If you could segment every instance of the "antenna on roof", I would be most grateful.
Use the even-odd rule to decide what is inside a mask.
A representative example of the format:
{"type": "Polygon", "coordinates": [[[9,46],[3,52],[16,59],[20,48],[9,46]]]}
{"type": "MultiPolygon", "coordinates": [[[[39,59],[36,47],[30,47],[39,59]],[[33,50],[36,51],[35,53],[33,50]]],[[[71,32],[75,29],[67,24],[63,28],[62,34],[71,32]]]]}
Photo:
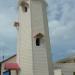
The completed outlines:
{"type": "Polygon", "coordinates": [[[4,61],[5,56],[3,54],[2,60],[4,61]]]}

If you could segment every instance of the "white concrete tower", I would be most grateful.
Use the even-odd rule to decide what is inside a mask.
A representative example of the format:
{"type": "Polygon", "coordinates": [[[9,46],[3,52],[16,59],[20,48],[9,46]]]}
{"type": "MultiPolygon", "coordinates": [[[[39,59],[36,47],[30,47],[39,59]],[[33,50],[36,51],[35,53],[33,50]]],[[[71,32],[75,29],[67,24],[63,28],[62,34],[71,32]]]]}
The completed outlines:
{"type": "Polygon", "coordinates": [[[51,59],[50,46],[49,40],[48,25],[46,10],[47,5],[45,1],[43,0],[20,0],[18,1],[19,3],[19,22],[18,37],[17,55],[19,66],[20,64],[20,70],[19,75],[53,75],[53,71],[51,59]]]}

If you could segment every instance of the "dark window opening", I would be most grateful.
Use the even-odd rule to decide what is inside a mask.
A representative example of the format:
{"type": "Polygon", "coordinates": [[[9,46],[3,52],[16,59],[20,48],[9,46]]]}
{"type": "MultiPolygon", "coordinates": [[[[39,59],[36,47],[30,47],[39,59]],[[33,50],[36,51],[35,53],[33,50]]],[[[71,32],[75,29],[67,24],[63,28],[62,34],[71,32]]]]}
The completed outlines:
{"type": "Polygon", "coordinates": [[[27,12],[27,7],[25,5],[25,9],[24,7],[25,12],[27,12]]]}
{"type": "Polygon", "coordinates": [[[36,38],[36,46],[40,46],[40,38],[36,38]]]}

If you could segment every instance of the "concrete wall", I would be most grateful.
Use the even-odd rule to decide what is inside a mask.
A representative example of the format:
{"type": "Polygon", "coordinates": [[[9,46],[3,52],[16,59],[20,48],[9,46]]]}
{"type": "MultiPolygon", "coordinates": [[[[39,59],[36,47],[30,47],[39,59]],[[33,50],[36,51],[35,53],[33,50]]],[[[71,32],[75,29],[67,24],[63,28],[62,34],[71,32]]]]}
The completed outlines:
{"type": "Polygon", "coordinates": [[[26,12],[23,11],[21,6],[19,6],[19,22],[20,24],[18,32],[18,41],[17,52],[18,60],[17,60],[19,64],[21,69],[19,73],[19,75],[53,75],[53,71],[51,70],[53,70],[52,65],[50,58],[50,47],[49,38],[48,27],[47,14],[44,12],[46,12],[45,8],[46,8],[44,4],[43,0],[27,0],[28,5],[29,3],[28,11],[26,12]],[[36,45],[34,36],[37,36],[35,35],[39,33],[42,33],[44,36],[41,41],[41,44],[38,48],[36,45]],[[45,7],[44,9],[42,8],[45,7]]]}
{"type": "Polygon", "coordinates": [[[51,57],[50,45],[50,41],[49,38],[50,40],[48,30],[49,30],[48,27],[48,23],[46,9],[46,5],[43,0],[32,0],[31,3],[31,22],[32,26],[31,24],[32,30],[32,39],[33,43],[32,41],[33,45],[33,69],[34,75],[53,75],[52,61],[51,63],[52,60],[51,57]],[[44,35],[40,42],[40,46],[36,46],[36,38],[33,37],[35,36],[39,33],[42,33],[44,35]]]}
{"type": "Polygon", "coordinates": [[[73,74],[75,71],[75,63],[66,63],[64,64],[57,64],[56,68],[57,67],[58,68],[54,70],[54,75],[57,75],[58,72],[59,74],[58,69],[59,67],[62,73],[62,75],[73,75],[73,74]]]}
{"type": "Polygon", "coordinates": [[[21,6],[19,6],[19,22],[20,24],[18,32],[18,40],[17,53],[18,60],[17,60],[19,64],[21,69],[19,73],[19,75],[33,75],[33,65],[32,52],[32,44],[31,31],[31,19],[30,6],[30,0],[27,0],[27,1],[29,5],[27,12],[23,11],[21,6]]]}
{"type": "Polygon", "coordinates": [[[63,75],[73,75],[73,72],[75,72],[75,63],[67,63],[63,65],[61,69],[62,69],[62,71],[63,75]]]}
{"type": "Polygon", "coordinates": [[[61,69],[55,69],[54,71],[54,75],[62,75],[62,73],[61,69]]]}

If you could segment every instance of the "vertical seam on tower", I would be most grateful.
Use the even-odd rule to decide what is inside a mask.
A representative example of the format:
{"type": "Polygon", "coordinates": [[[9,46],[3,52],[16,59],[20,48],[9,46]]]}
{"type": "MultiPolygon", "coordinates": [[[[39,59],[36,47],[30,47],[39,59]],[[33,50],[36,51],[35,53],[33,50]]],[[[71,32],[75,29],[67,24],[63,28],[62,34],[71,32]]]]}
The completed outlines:
{"type": "Polygon", "coordinates": [[[32,28],[32,13],[31,6],[32,8],[31,4],[32,6],[31,1],[31,0],[30,1],[30,13],[31,25],[31,35],[32,43],[31,41],[32,45],[32,63],[33,75],[34,75],[34,69],[33,62],[34,64],[33,57],[33,42],[32,31],[33,33],[32,28]]]}
{"type": "MultiPolygon", "coordinates": [[[[48,66],[48,73],[49,73],[49,75],[50,75],[50,71],[49,70],[50,70],[49,61],[48,60],[49,60],[48,48],[47,48],[47,45],[46,42],[45,42],[46,48],[47,50],[46,50],[46,55],[47,55],[47,66],[48,66]]],[[[47,40],[46,37],[48,37],[45,35],[45,41],[47,40]]],[[[44,7],[42,7],[42,12],[44,10],[44,7]]],[[[44,20],[44,12],[43,12],[43,20],[44,20]]],[[[44,25],[44,30],[45,30],[45,25],[44,25]]],[[[44,23],[45,24],[45,21],[43,21],[44,23]]],[[[42,6],[45,6],[42,4],[42,6]]],[[[46,31],[45,31],[45,34],[46,34],[46,31]]],[[[49,31],[48,31],[48,34],[49,34],[49,31]]],[[[50,55],[50,56],[52,56],[50,55]]],[[[47,24],[48,25],[48,24],[47,24]]],[[[50,44],[50,43],[49,43],[50,44]]],[[[50,53],[51,54],[51,53],[50,53]]],[[[52,60],[52,59],[51,60],[52,60]]]]}

